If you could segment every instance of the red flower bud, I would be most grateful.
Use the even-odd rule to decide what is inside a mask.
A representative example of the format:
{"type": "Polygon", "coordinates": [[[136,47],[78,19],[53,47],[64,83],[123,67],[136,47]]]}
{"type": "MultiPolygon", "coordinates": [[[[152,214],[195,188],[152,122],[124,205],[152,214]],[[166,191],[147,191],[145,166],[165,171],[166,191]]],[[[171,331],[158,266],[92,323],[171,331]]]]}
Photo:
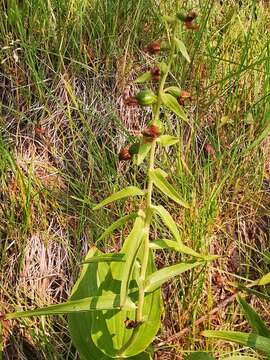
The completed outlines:
{"type": "Polygon", "coordinates": [[[160,41],[156,41],[152,42],[152,43],[148,45],[147,50],[148,52],[152,54],[156,54],[160,52],[161,48],[161,46],[160,41]]]}
{"type": "Polygon", "coordinates": [[[131,96],[130,96],[123,98],[124,102],[124,104],[127,106],[137,106],[139,105],[138,101],[135,97],[131,96]]]}
{"type": "Polygon", "coordinates": [[[126,161],[130,160],[132,156],[129,151],[129,148],[124,148],[120,150],[119,156],[119,160],[122,161],[126,161]]]}
{"type": "Polygon", "coordinates": [[[197,14],[195,12],[191,11],[190,11],[187,15],[184,21],[186,22],[186,21],[190,22],[188,21],[193,21],[197,16],[197,14]]]}
{"type": "Polygon", "coordinates": [[[155,81],[159,81],[160,79],[160,75],[161,71],[159,67],[153,67],[150,71],[152,76],[152,80],[155,81]]]}
{"type": "Polygon", "coordinates": [[[164,130],[162,122],[159,119],[154,122],[153,121],[149,124],[147,128],[143,130],[142,134],[147,138],[150,138],[154,139],[158,137],[162,134],[164,130]]]}
{"type": "Polygon", "coordinates": [[[185,21],[185,25],[188,30],[192,30],[197,31],[199,30],[199,26],[198,25],[193,23],[193,21],[185,21]]]}
{"type": "Polygon", "coordinates": [[[179,104],[183,106],[185,105],[185,100],[189,99],[190,97],[190,93],[186,91],[181,91],[179,96],[178,99],[177,98],[179,104]]]}

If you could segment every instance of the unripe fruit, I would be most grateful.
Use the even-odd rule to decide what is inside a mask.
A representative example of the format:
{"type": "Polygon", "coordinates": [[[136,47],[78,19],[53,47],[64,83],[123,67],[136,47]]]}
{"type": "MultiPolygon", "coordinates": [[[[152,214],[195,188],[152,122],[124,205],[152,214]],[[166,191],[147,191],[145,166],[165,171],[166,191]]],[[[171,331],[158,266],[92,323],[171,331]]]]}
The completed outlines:
{"type": "Polygon", "coordinates": [[[140,145],[140,143],[135,143],[131,145],[129,149],[129,153],[132,155],[134,155],[138,154],[140,145]]]}
{"type": "Polygon", "coordinates": [[[156,102],[157,101],[157,97],[153,91],[148,89],[144,90],[143,90],[136,95],[136,98],[139,104],[139,105],[144,106],[148,106],[156,102]]]}

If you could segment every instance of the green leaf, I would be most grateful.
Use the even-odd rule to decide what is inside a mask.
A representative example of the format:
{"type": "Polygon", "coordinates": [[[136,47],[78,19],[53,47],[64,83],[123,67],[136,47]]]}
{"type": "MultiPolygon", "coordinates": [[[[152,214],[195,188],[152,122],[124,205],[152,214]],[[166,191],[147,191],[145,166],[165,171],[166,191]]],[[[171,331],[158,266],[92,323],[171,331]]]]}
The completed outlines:
{"type": "Polygon", "coordinates": [[[162,74],[165,74],[168,68],[168,66],[165,62],[161,62],[159,63],[159,67],[160,69],[162,74]]]}
{"type": "Polygon", "coordinates": [[[177,203],[182,206],[186,208],[190,208],[189,207],[188,203],[183,200],[179,197],[177,192],[169,182],[167,181],[162,172],[161,169],[154,169],[156,170],[151,170],[149,173],[150,178],[151,178],[155,185],[160,190],[170,198],[177,203]]]}
{"type": "Polygon", "coordinates": [[[253,333],[247,333],[232,331],[203,331],[202,335],[209,338],[216,338],[233,342],[256,349],[263,352],[267,355],[269,356],[270,354],[270,339],[253,333]]]}
{"type": "Polygon", "coordinates": [[[152,208],[161,218],[164,223],[168,228],[174,237],[178,244],[183,244],[181,238],[181,237],[176,224],[174,220],[168,211],[161,205],[157,206],[152,206],[152,208]]]}
{"type": "Polygon", "coordinates": [[[142,139],[140,144],[138,154],[136,156],[135,161],[136,165],[140,165],[144,160],[149,152],[151,148],[151,143],[143,141],[145,140],[143,139],[142,139]]]}
{"type": "Polygon", "coordinates": [[[174,145],[179,142],[179,139],[176,137],[168,135],[161,135],[158,139],[158,143],[159,141],[160,145],[166,147],[174,145]]]}
{"type": "MultiPolygon", "coordinates": [[[[91,338],[92,312],[87,312],[85,313],[74,313],[68,315],[68,326],[72,341],[76,348],[79,352],[81,360],[108,360],[110,359],[96,347],[91,338]]],[[[98,263],[91,263],[83,265],[81,273],[73,288],[70,300],[76,300],[90,296],[97,296],[97,275],[98,263]]],[[[89,251],[85,258],[85,259],[89,259],[100,254],[100,252],[94,247],[89,250],[89,251]]]]}
{"type": "Polygon", "coordinates": [[[185,356],[185,360],[215,360],[212,356],[205,352],[195,352],[191,354],[186,357],[185,356]]]}
{"type": "MultiPolygon", "coordinates": [[[[160,290],[158,288],[157,292],[146,294],[143,310],[144,323],[135,329],[128,329],[124,326],[127,318],[134,319],[136,310],[130,310],[118,309],[106,311],[91,311],[80,313],[73,313],[68,315],[68,322],[72,340],[79,352],[81,360],[108,360],[114,357],[118,357],[121,349],[123,357],[127,357],[133,360],[150,360],[151,358],[148,354],[142,352],[150,345],[160,326],[161,306],[160,290]]],[[[117,277],[125,271],[125,263],[111,263],[113,264],[91,262],[87,264],[83,265],[81,274],[74,287],[72,292],[71,299],[73,300],[89,296],[97,296],[105,294],[119,293],[121,285],[121,277],[117,277]]],[[[130,285],[130,295],[136,303],[138,294],[136,290],[136,282],[134,277],[130,285]]],[[[147,268],[147,275],[151,274],[155,269],[151,252],[147,268]]],[[[103,254],[93,247],[87,255],[86,259],[103,254]]],[[[143,250],[142,246],[138,254],[139,261],[142,261],[143,250]]]]}
{"type": "Polygon", "coordinates": [[[258,285],[262,285],[260,286],[266,285],[270,283],[270,271],[269,273],[265,275],[259,280],[258,281],[258,285]]]}
{"type": "Polygon", "coordinates": [[[121,199],[124,198],[131,196],[142,196],[144,195],[144,191],[143,191],[137,187],[133,186],[129,186],[113,194],[94,207],[93,210],[97,210],[108,204],[121,199]]]}
{"type": "Polygon", "coordinates": [[[98,256],[93,257],[85,260],[83,263],[84,264],[88,263],[101,262],[125,262],[125,258],[124,260],[125,254],[121,253],[113,253],[111,254],[106,254],[98,256]]]}
{"type": "Polygon", "coordinates": [[[247,287],[241,284],[235,284],[234,282],[233,286],[237,288],[250,294],[252,294],[256,296],[265,300],[270,301],[270,296],[264,293],[258,291],[252,288],[247,287]]]}
{"type": "Polygon", "coordinates": [[[183,109],[180,105],[175,97],[168,93],[163,93],[161,96],[162,102],[165,106],[173,112],[180,118],[185,121],[188,122],[188,119],[186,114],[183,109]]]}
{"type": "Polygon", "coordinates": [[[181,93],[181,89],[179,87],[173,86],[169,86],[171,87],[166,87],[168,88],[164,89],[165,94],[167,92],[177,98],[179,97],[181,93]]]}
{"type": "Polygon", "coordinates": [[[255,310],[253,310],[250,306],[244,299],[239,296],[238,295],[237,299],[250,325],[255,332],[262,336],[264,336],[270,338],[270,331],[263,321],[260,317],[255,310]]]}
{"type": "Polygon", "coordinates": [[[175,24],[175,23],[178,19],[174,16],[163,15],[162,17],[164,20],[165,21],[170,24],[175,24]]]}
{"type": "Polygon", "coordinates": [[[138,216],[135,221],[133,228],[124,243],[122,251],[125,252],[126,256],[125,269],[121,277],[121,292],[120,290],[121,303],[124,307],[126,300],[128,298],[128,294],[129,282],[130,282],[133,269],[135,262],[136,257],[142,241],[143,236],[145,235],[144,226],[144,221],[142,217],[138,216]]]}
{"type": "Polygon", "coordinates": [[[135,212],[128,215],[122,217],[110,225],[102,234],[97,240],[96,242],[98,242],[102,240],[108,236],[115,230],[122,226],[122,225],[126,224],[128,220],[136,218],[138,216],[137,212],[135,212]]]}
{"type": "Polygon", "coordinates": [[[138,84],[140,84],[150,81],[152,77],[152,75],[150,71],[148,71],[144,73],[137,78],[134,82],[138,84]]]}
{"type": "Polygon", "coordinates": [[[158,250],[167,249],[173,250],[179,252],[180,252],[180,248],[178,244],[175,240],[161,239],[162,240],[157,240],[150,242],[150,243],[149,247],[154,250],[158,250]]]}
{"type": "Polygon", "coordinates": [[[174,40],[175,38],[176,45],[179,50],[185,59],[190,63],[190,58],[187,51],[185,44],[179,39],[175,37],[174,40]]]}
{"type": "Polygon", "coordinates": [[[165,282],[180,274],[189,270],[195,267],[204,264],[201,262],[196,262],[192,263],[182,263],[163,268],[163,269],[157,271],[152,274],[146,278],[145,285],[145,292],[151,292],[157,289],[158,288],[165,282]]]}
{"type": "Polygon", "coordinates": [[[161,240],[157,240],[152,242],[150,242],[150,248],[154,250],[167,249],[173,250],[178,252],[187,254],[193,256],[198,257],[205,261],[211,261],[215,260],[219,258],[219,256],[215,255],[202,255],[195,252],[195,251],[188,247],[182,244],[180,246],[175,240],[162,239],[161,240]]]}
{"type": "MultiPolygon", "coordinates": [[[[6,315],[6,319],[13,319],[29,317],[33,316],[50,315],[71,313],[78,312],[85,312],[90,311],[103,310],[120,309],[120,295],[111,294],[109,295],[83,298],[78,300],[70,301],[63,303],[33,310],[10,313],[6,315]]],[[[135,304],[129,299],[125,303],[125,309],[132,309],[136,308],[135,304]]]]}

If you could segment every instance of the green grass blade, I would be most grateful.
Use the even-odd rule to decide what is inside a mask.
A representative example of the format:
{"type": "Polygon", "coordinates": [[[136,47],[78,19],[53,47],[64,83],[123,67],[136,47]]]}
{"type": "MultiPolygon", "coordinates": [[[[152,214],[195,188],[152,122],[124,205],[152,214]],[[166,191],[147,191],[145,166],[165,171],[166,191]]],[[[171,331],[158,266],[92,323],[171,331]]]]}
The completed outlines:
{"type": "Polygon", "coordinates": [[[143,191],[137,187],[133,186],[129,186],[113,194],[94,207],[93,206],[93,210],[97,210],[113,202],[127,197],[134,196],[142,196],[144,195],[144,191],[143,191]]]}
{"type": "Polygon", "coordinates": [[[202,333],[203,336],[210,338],[214,338],[221,339],[227,341],[233,342],[256,349],[263,352],[267,355],[269,356],[270,354],[270,339],[256,334],[250,333],[246,333],[234,331],[213,331],[207,330],[202,333]]]}
{"type": "Polygon", "coordinates": [[[239,296],[238,295],[237,299],[250,325],[256,333],[257,333],[262,336],[264,336],[270,338],[270,331],[258,314],[250,306],[244,299],[239,296]]]}

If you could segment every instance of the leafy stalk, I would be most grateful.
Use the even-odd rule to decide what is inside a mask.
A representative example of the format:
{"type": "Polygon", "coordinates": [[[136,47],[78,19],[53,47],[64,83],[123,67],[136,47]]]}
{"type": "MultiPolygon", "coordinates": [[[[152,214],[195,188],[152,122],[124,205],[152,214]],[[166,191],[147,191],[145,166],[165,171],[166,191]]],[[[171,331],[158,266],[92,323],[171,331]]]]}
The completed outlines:
{"type": "MultiPolygon", "coordinates": [[[[149,161],[148,172],[148,182],[146,200],[146,216],[144,225],[146,233],[144,240],[144,254],[141,269],[139,281],[139,296],[137,309],[136,314],[136,321],[139,322],[143,321],[143,310],[145,291],[145,286],[146,272],[149,255],[150,248],[149,239],[149,231],[152,218],[152,203],[153,181],[152,177],[150,175],[151,171],[154,170],[155,156],[156,144],[157,140],[153,139],[151,146],[149,161]]],[[[175,39],[175,35],[177,28],[177,22],[173,29],[173,33],[171,39],[171,48],[169,56],[169,61],[166,70],[163,75],[161,79],[158,92],[158,96],[156,105],[153,112],[153,123],[157,122],[159,118],[160,114],[160,110],[162,103],[162,96],[164,91],[164,87],[172,64],[175,52],[176,46],[175,39]]]]}

